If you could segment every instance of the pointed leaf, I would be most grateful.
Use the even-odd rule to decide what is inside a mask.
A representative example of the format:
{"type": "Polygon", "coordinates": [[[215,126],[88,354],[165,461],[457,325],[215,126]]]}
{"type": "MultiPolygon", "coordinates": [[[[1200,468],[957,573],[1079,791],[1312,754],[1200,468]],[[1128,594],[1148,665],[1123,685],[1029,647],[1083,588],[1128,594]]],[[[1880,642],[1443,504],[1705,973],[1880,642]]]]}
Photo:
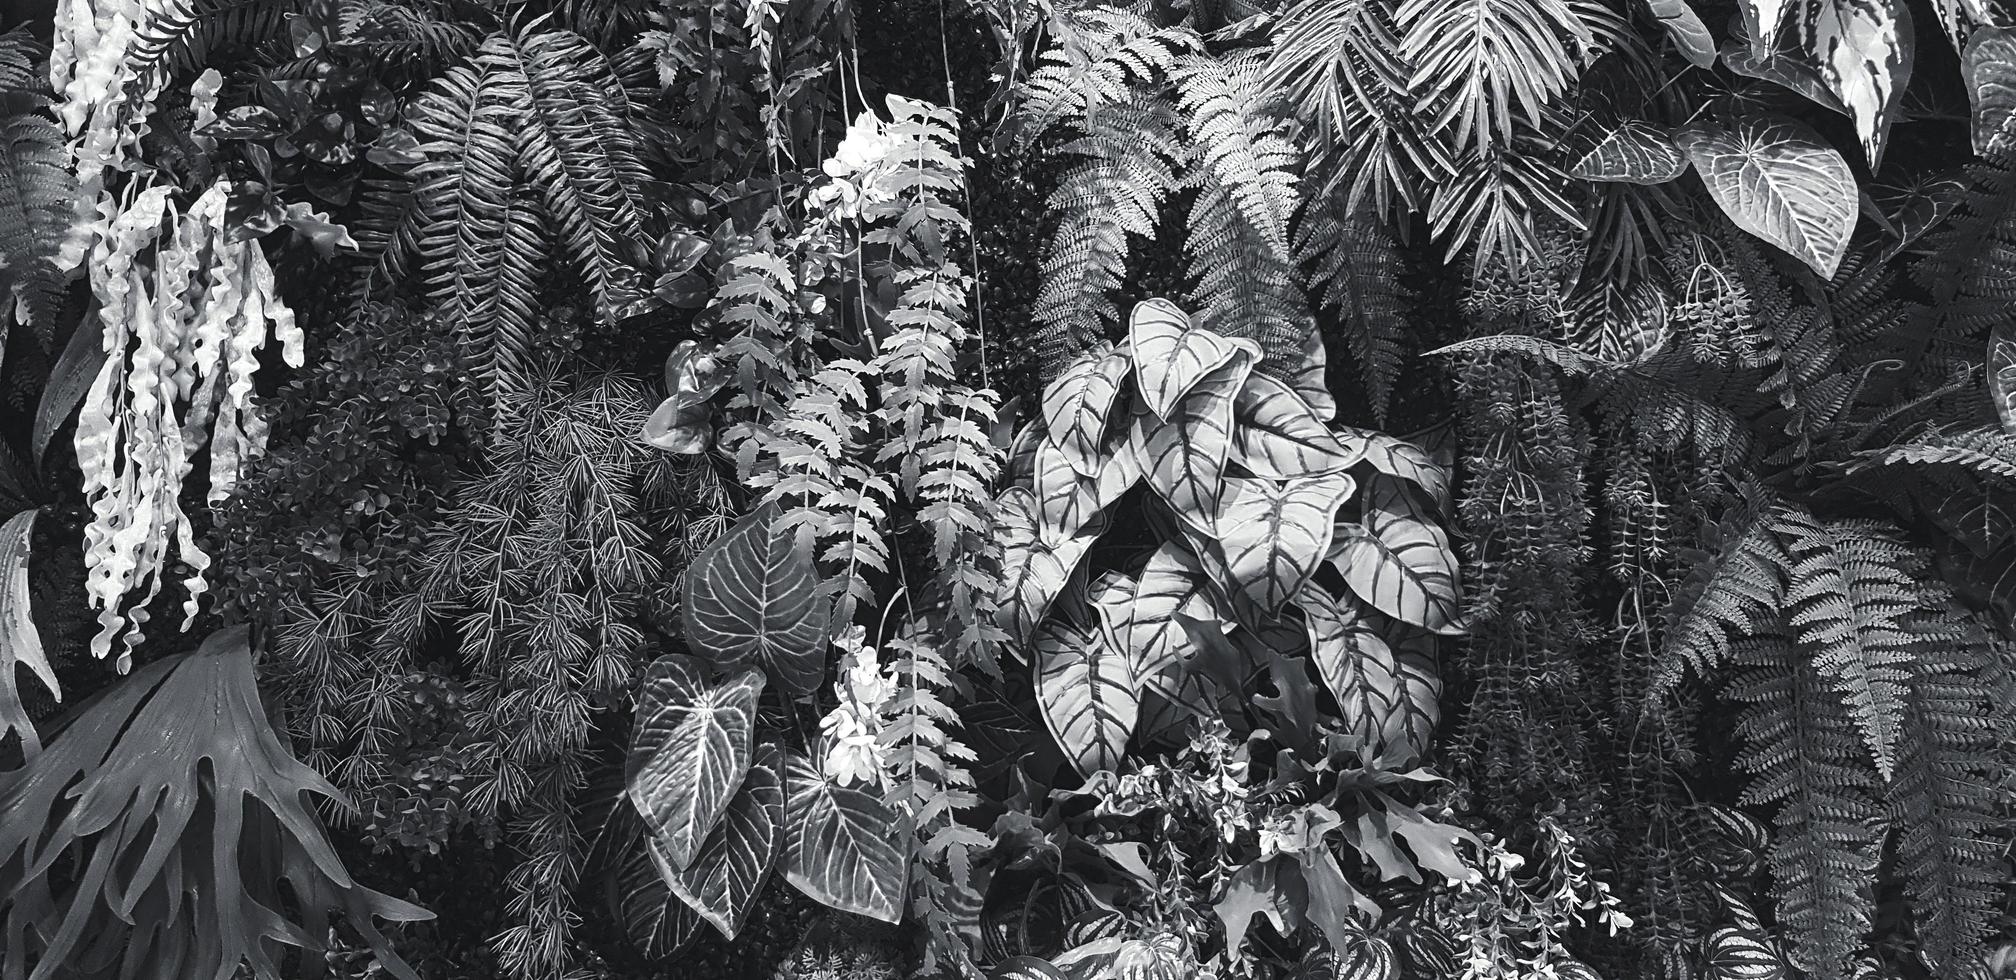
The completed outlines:
{"type": "Polygon", "coordinates": [[[1972,113],[1972,138],[1976,153],[1983,156],[2007,155],[2016,145],[2016,31],[2003,27],[1977,29],[1968,39],[1965,56],[1972,113]]]}
{"type": "Polygon", "coordinates": [[[1227,481],[1233,495],[1218,517],[1219,539],[1235,586],[1270,619],[1299,591],[1329,550],[1339,508],[1356,488],[1356,482],[1345,473],[1295,479],[1282,484],[1256,478],[1234,478],[1227,481]]]}
{"type": "Polygon", "coordinates": [[[1224,467],[1230,453],[1234,398],[1252,371],[1253,359],[1242,350],[1195,384],[1163,420],[1148,412],[1136,413],[1132,420],[1132,438],[1149,484],[1186,523],[1208,531],[1219,508],[1223,487],[1224,467]]]}
{"type": "Polygon", "coordinates": [[[1321,330],[1310,330],[1300,365],[1285,379],[1288,386],[1308,404],[1320,421],[1326,423],[1337,416],[1337,404],[1327,385],[1327,350],[1321,330]]]}
{"type": "Polygon", "coordinates": [[[1251,364],[1261,360],[1261,352],[1250,341],[1227,339],[1207,329],[1193,327],[1188,316],[1166,299],[1153,299],[1137,304],[1130,316],[1130,343],[1142,399],[1157,417],[1173,420],[1171,414],[1191,388],[1234,358],[1237,351],[1247,350],[1251,364]]]}
{"type": "Polygon", "coordinates": [[[684,597],[684,623],[688,645],[717,663],[732,666],[755,660],[784,690],[796,696],[812,693],[823,673],[830,604],[817,593],[817,571],[810,556],[796,547],[791,534],[777,526],[778,506],[772,502],[748,515],[698,555],[687,572],[684,597]]]}
{"type": "Polygon", "coordinates": [[[1100,468],[1104,436],[1112,416],[1117,396],[1133,365],[1126,352],[1115,350],[1100,356],[1082,356],[1045,389],[1042,409],[1049,437],[1076,471],[1085,476],[1095,476],[1100,468]]]}
{"type": "Polygon", "coordinates": [[[1339,427],[1336,431],[1347,450],[1370,465],[1381,474],[1412,482],[1428,492],[1439,505],[1447,505],[1449,498],[1449,477],[1446,469],[1435,461],[1428,453],[1411,443],[1380,432],[1339,427]]]}
{"type": "Polygon", "coordinates": [[[1042,534],[1039,506],[1034,492],[1017,486],[1003,493],[997,500],[995,530],[1003,550],[1000,590],[997,596],[997,624],[1019,643],[1028,642],[1047,613],[1049,607],[1069,582],[1072,573],[1104,528],[1104,519],[1094,521],[1072,538],[1053,546],[1042,534]]]}
{"type": "Polygon", "coordinates": [[[673,865],[669,854],[654,836],[650,843],[652,858],[669,889],[729,939],[735,938],[775,861],[780,844],[779,831],[784,815],[784,794],[780,772],[781,754],[775,745],[766,744],[757,749],[755,757],[735,797],[691,864],[682,871],[673,865]]]}
{"type": "Polygon", "coordinates": [[[1259,373],[1248,378],[1233,403],[1234,424],[1232,457],[1258,477],[1284,479],[1340,472],[1357,462],[1359,456],[1349,451],[1304,399],[1285,383],[1259,373]]]}
{"type": "Polygon", "coordinates": [[[81,320],[73,330],[41,394],[31,434],[31,448],[37,467],[42,466],[47,448],[58,431],[80,404],[92,383],[101,372],[108,355],[103,348],[103,329],[96,315],[90,315],[81,320]]]}
{"type": "Polygon", "coordinates": [[[1708,68],[1714,64],[1717,54],[1715,42],[1705,24],[1686,0],[1648,0],[1649,9],[1686,60],[1696,68],[1708,68]]]}
{"type": "Polygon", "coordinates": [[[1986,361],[1986,366],[1991,400],[2005,433],[2016,439],[2016,322],[2005,317],[1996,324],[1990,336],[1986,361]]]}
{"type": "Polygon", "coordinates": [[[613,806],[607,806],[588,858],[589,871],[584,880],[599,883],[604,907],[614,917],[623,937],[638,954],[651,961],[663,960],[678,952],[705,927],[700,915],[673,894],[655,864],[644,822],[619,785],[614,792],[613,806]]]}
{"type": "Polygon", "coordinates": [[[1824,279],[1832,277],[1843,256],[1856,219],[1858,196],[1853,174],[1840,154],[1802,123],[1784,117],[1765,118],[1742,118],[1730,130],[1711,123],[1697,123],[1684,128],[1676,139],[1702,176],[1711,196],[1738,227],[1781,248],[1808,264],[1824,279]]]}
{"type": "Polygon", "coordinates": [[[1687,158],[1673,142],[1669,130],[1643,120],[1631,119],[1611,128],[1588,150],[1574,160],[1569,167],[1570,175],[1581,179],[1600,182],[1624,182],[1638,184],[1659,184],[1678,178],[1687,168],[1687,158]]]}
{"type": "Polygon", "coordinates": [[[784,863],[787,880],[808,896],[832,908],[894,924],[901,919],[907,858],[897,845],[901,825],[897,814],[879,799],[863,790],[831,783],[804,757],[792,754],[786,764],[785,778],[787,827],[784,863]]]}
{"type": "Polygon", "coordinates": [[[1348,599],[1338,600],[1321,588],[1309,588],[1297,601],[1308,623],[1312,655],[1326,684],[1339,703],[1346,732],[1358,737],[1393,770],[1405,769],[1426,756],[1439,710],[1439,682],[1434,678],[1432,658],[1424,663],[1418,653],[1398,654],[1368,615],[1348,599]]]}
{"type": "Polygon", "coordinates": [[[1107,643],[1099,633],[1089,633],[1063,622],[1051,621],[1036,638],[1036,694],[1053,737],[1083,775],[1118,768],[1138,719],[1140,702],[1137,681],[1127,656],[1107,643]]]}
{"type": "Polygon", "coordinates": [[[1722,61],[1735,74],[1768,82],[1796,93],[1822,107],[1846,116],[1850,111],[1838,99],[1817,70],[1803,61],[1804,54],[1788,48],[1761,49],[1740,39],[1732,39],[1721,48],[1722,61]]]}
{"type": "Polygon", "coordinates": [[[1196,643],[1178,615],[1202,621],[1215,613],[1208,591],[1208,582],[1193,554],[1176,542],[1164,542],[1149,560],[1139,579],[1108,595],[1095,595],[1094,603],[1109,645],[1127,655],[1140,688],[1177,704],[1192,700],[1184,690],[1184,661],[1195,652],[1196,643]]]}
{"type": "Polygon", "coordinates": [[[1808,5],[1807,42],[1823,80],[1851,114],[1872,170],[1880,168],[1887,137],[1913,68],[1913,29],[1909,12],[1898,0],[1813,0],[1808,5]]]}
{"type": "Polygon", "coordinates": [[[1394,618],[1437,633],[1454,634],[1462,632],[1455,560],[1440,529],[1421,516],[1399,485],[1383,480],[1369,483],[1362,525],[1340,525],[1329,557],[1353,592],[1374,608],[1394,618]]]}
{"type": "Polygon", "coordinates": [[[1228,880],[1224,894],[1214,905],[1214,910],[1223,924],[1227,950],[1238,953],[1255,914],[1265,915],[1279,934],[1290,935],[1301,926],[1308,895],[1299,867],[1294,860],[1284,854],[1248,863],[1228,880]]]}
{"type": "Polygon", "coordinates": [[[1053,548],[1074,539],[1142,478],[1142,467],[1131,438],[1115,439],[1097,458],[1098,465],[1093,475],[1087,476],[1070,464],[1064,451],[1047,437],[1038,445],[1033,470],[1034,490],[1040,503],[1040,534],[1053,548]]]}
{"type": "Polygon", "coordinates": [[[751,763],[754,714],[764,680],[760,672],[746,667],[714,686],[706,682],[701,660],[673,654],[652,662],[640,689],[630,752],[626,761],[626,793],[674,868],[688,868],[744,779],[751,763]]]}
{"type": "Polygon", "coordinates": [[[24,756],[33,757],[42,747],[36,731],[19,696],[17,667],[25,667],[60,701],[62,692],[45,652],[30,610],[29,566],[33,524],[38,512],[33,509],[21,512],[0,525],[0,744],[11,730],[22,738],[24,756]]]}

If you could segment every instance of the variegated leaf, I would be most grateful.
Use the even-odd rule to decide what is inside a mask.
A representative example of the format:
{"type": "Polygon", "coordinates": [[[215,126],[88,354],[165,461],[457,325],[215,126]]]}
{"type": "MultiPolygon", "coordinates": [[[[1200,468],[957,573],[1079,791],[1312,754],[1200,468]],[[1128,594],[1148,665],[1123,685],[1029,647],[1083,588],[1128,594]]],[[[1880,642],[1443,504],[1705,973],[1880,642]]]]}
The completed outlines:
{"type": "Polygon", "coordinates": [[[2016,439],[2016,322],[2005,317],[1997,323],[1991,333],[1987,352],[1986,365],[1991,400],[2005,433],[2016,439]]]}
{"type": "Polygon", "coordinates": [[[1068,584],[1071,574],[1104,529],[1103,520],[1095,520],[1076,535],[1053,546],[1042,534],[1040,508],[1034,492],[1016,486],[1003,493],[997,501],[995,529],[1003,550],[1000,591],[997,595],[997,624],[1018,643],[1027,642],[1055,599],[1068,584]]]}
{"type": "Polygon", "coordinates": [[[1345,473],[1300,478],[1283,483],[1254,478],[1232,478],[1227,481],[1232,494],[1219,516],[1216,530],[1235,587],[1270,619],[1301,590],[1329,549],[1338,510],[1356,487],[1355,481],[1345,473]]]}
{"type": "Polygon", "coordinates": [[[1256,476],[1283,479],[1341,472],[1359,460],[1320,419],[1314,409],[1287,384],[1257,372],[1247,379],[1234,401],[1232,457],[1256,476]]]}
{"type": "Polygon", "coordinates": [[[1159,418],[1174,421],[1171,414],[1192,388],[1234,358],[1242,350],[1248,353],[1249,364],[1259,362],[1262,352],[1250,341],[1226,338],[1212,331],[1192,326],[1189,317],[1171,302],[1157,298],[1137,304],[1131,314],[1129,338],[1138,383],[1144,403],[1159,418]]]}
{"type": "Polygon", "coordinates": [[[1107,595],[1092,596],[1108,641],[1131,658],[1134,673],[1144,687],[1173,697],[1180,682],[1182,662],[1193,653],[1195,644],[1177,615],[1181,614],[1202,620],[1215,612],[1208,593],[1208,582],[1194,555],[1177,542],[1164,542],[1147,562],[1138,581],[1129,581],[1129,587],[1107,595]]]}
{"type": "Polygon", "coordinates": [[[756,704],[765,682],[762,673],[746,667],[717,684],[707,684],[701,660],[672,654],[652,662],[640,689],[630,752],[626,759],[626,793],[674,869],[688,868],[742,782],[751,764],[753,726],[756,704]]]}
{"type": "Polygon", "coordinates": [[[1446,506],[1449,499],[1449,478],[1447,470],[1420,447],[1401,439],[1376,431],[1339,427],[1336,431],[1347,450],[1382,474],[1411,482],[1425,490],[1440,505],[1446,506]]]}
{"type": "Polygon", "coordinates": [[[817,573],[811,556],[794,544],[792,535],[778,526],[779,507],[773,503],[758,508],[703,550],[688,569],[682,605],[688,647],[723,665],[739,665],[755,660],[785,691],[802,696],[816,687],[823,669],[831,604],[816,588],[817,573]]]}
{"type": "Polygon", "coordinates": [[[653,860],[670,890],[728,938],[734,939],[775,861],[779,847],[779,833],[784,817],[784,794],[780,771],[783,756],[774,744],[760,745],[742,785],[693,861],[683,870],[676,867],[654,836],[650,845],[653,860]]]}
{"type": "Polygon", "coordinates": [[[1397,710],[1386,731],[1389,746],[1404,744],[1412,750],[1414,759],[1425,759],[1432,745],[1436,728],[1441,720],[1440,709],[1443,686],[1436,651],[1437,641],[1432,635],[1412,630],[1386,631],[1394,654],[1395,675],[1402,697],[1395,702],[1397,710]]]}
{"type": "Polygon", "coordinates": [[[1824,81],[1850,113],[1872,171],[1880,168],[1887,137],[1913,68],[1913,28],[1909,11],[1899,0],[1807,0],[1801,9],[1803,36],[1824,81]]]}
{"type": "Polygon", "coordinates": [[[1713,199],[1738,227],[1786,251],[1808,264],[1824,279],[1831,278],[1838,267],[1855,224],[1859,197],[1852,171],[1838,153],[1806,125],[1786,117],[1744,117],[1728,128],[1702,121],[1682,129],[1676,140],[1699,172],[1713,199]]]}
{"type": "Polygon", "coordinates": [[[1226,462],[1230,453],[1235,396],[1253,371],[1254,359],[1242,350],[1197,382],[1164,418],[1145,412],[1132,416],[1132,438],[1149,484],[1184,521],[1200,529],[1209,529],[1219,508],[1226,462]]]}
{"type": "Polygon", "coordinates": [[[1125,653],[1110,646],[1102,636],[1053,619],[1036,638],[1036,693],[1044,718],[1054,738],[1080,772],[1086,775],[1118,767],[1138,720],[1140,704],[1136,678],[1125,653]]]}
{"type": "Polygon", "coordinates": [[[1045,389],[1042,409],[1049,437],[1072,467],[1082,476],[1094,476],[1100,468],[1104,435],[1109,425],[1118,395],[1133,365],[1126,352],[1115,350],[1101,356],[1089,354],[1076,361],[1045,389]]]}
{"type": "Polygon", "coordinates": [[[1667,182],[1677,178],[1687,169],[1687,158],[1673,142],[1670,133],[1666,128],[1641,120],[1631,119],[1609,128],[1593,146],[1574,159],[1569,168],[1570,175],[1581,179],[1600,182],[1622,182],[1647,185],[1667,182]]]}
{"type": "Polygon", "coordinates": [[[1437,633],[1456,634],[1462,631],[1455,558],[1442,531],[1418,512],[1400,484],[1387,481],[1369,481],[1361,525],[1340,525],[1329,557],[1353,592],[1374,608],[1394,618],[1437,633]]]}
{"type": "Polygon", "coordinates": [[[2016,148],[2016,31],[2005,27],[1977,29],[1967,40],[1965,58],[1972,114],[1972,139],[1976,154],[1986,156],[2005,154],[2016,148]]]}
{"type": "Polygon", "coordinates": [[[1047,438],[1042,426],[1032,422],[1024,425],[1016,434],[1011,443],[1004,461],[1002,471],[1003,485],[1009,487],[1033,487],[1037,449],[1047,438]]]}
{"type": "Polygon", "coordinates": [[[784,866],[787,880],[804,894],[832,908],[892,923],[900,922],[904,906],[906,853],[898,847],[901,825],[898,814],[876,796],[857,788],[833,784],[806,758],[793,753],[786,763],[784,787],[786,802],[784,866]]]}
{"type": "Polygon", "coordinates": [[[1109,441],[1098,461],[1099,465],[1093,476],[1086,476],[1070,464],[1064,451],[1047,438],[1038,446],[1034,463],[1034,484],[1041,511],[1040,534],[1054,547],[1073,539],[1138,482],[1144,474],[1131,437],[1109,441]]]}
{"type": "Polygon", "coordinates": [[[31,508],[0,524],[0,742],[12,731],[21,737],[24,755],[31,757],[40,751],[41,744],[31,718],[19,698],[17,667],[25,667],[60,701],[60,685],[48,660],[30,609],[29,561],[32,530],[37,511],[31,508]]]}
{"type": "Polygon", "coordinates": [[[1321,330],[1309,330],[1301,364],[1286,379],[1288,386],[1308,404],[1321,422],[1327,423],[1336,416],[1337,404],[1328,387],[1327,376],[1327,349],[1321,330]]]}
{"type": "Polygon", "coordinates": [[[1307,620],[1312,656],[1326,685],[1339,703],[1345,729],[1378,752],[1383,747],[1386,726],[1400,696],[1393,653],[1383,637],[1359,616],[1349,600],[1340,601],[1322,588],[1308,588],[1296,603],[1307,620]]]}
{"type": "Polygon", "coordinates": [[[1739,39],[1733,39],[1723,45],[1720,52],[1723,64],[1736,74],[1768,82],[1796,93],[1822,107],[1846,116],[1850,113],[1829,88],[1817,69],[1805,62],[1806,55],[1794,46],[1764,49],[1739,39]]]}

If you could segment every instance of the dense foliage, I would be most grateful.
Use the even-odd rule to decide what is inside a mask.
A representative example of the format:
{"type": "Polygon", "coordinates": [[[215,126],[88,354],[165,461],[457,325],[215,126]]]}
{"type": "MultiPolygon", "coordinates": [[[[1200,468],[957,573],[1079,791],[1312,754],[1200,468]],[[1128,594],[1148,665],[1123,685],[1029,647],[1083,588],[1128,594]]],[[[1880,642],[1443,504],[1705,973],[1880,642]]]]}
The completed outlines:
{"type": "Polygon", "coordinates": [[[46,0],[0,36],[0,979],[248,977],[1291,980],[1919,980],[2016,976],[2016,312],[2016,17],[1989,0],[883,0],[46,0]]]}

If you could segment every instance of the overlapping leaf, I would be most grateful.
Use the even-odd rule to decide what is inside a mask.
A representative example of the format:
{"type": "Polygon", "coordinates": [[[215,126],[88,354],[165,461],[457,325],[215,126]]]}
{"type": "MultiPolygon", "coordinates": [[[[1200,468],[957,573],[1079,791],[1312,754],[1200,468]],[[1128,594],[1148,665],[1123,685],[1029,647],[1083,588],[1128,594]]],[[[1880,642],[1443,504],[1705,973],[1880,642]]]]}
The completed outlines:
{"type": "Polygon", "coordinates": [[[1364,515],[1360,525],[1340,524],[1329,557],[1353,592],[1374,608],[1394,618],[1437,633],[1453,634],[1462,632],[1455,560],[1440,529],[1419,513],[1401,485],[1377,479],[1368,483],[1364,515]]]}
{"type": "Polygon", "coordinates": [[[1086,631],[1060,621],[1051,621],[1036,638],[1036,691],[1046,723],[1069,759],[1085,775],[1118,767],[1138,720],[1140,708],[1138,682],[1126,653],[1109,645],[1100,633],[1086,631]]]}
{"type": "Polygon", "coordinates": [[[1607,129],[1595,144],[1575,158],[1568,169],[1571,176],[1590,181],[1647,184],[1663,183],[1679,177],[1687,168],[1687,158],[1673,142],[1670,133],[1663,127],[1641,120],[1631,119],[1607,129]]]}
{"type": "Polygon", "coordinates": [[[691,863],[683,870],[675,866],[660,839],[654,835],[649,846],[654,864],[671,891],[730,940],[737,935],[776,858],[784,812],[784,792],[780,774],[781,754],[774,744],[760,746],[738,791],[691,863]]]}
{"type": "Polygon", "coordinates": [[[863,915],[894,924],[902,917],[907,857],[898,847],[900,819],[883,801],[860,789],[832,784],[806,758],[793,754],[785,767],[786,843],[784,861],[787,880],[805,894],[836,910],[863,915]]]}
{"type": "Polygon", "coordinates": [[[1043,536],[1040,507],[1033,491],[1015,486],[1002,494],[997,503],[995,529],[1003,550],[1000,591],[997,595],[997,623],[1018,642],[1027,642],[1059,593],[1063,591],[1073,571],[1104,528],[1099,520],[1080,530],[1076,536],[1054,545],[1043,536]]]}
{"type": "Polygon", "coordinates": [[[1389,733],[1399,726],[1404,746],[1404,719],[1400,702],[1404,696],[1393,651],[1382,636],[1356,612],[1348,600],[1340,601],[1321,588],[1310,588],[1297,600],[1308,625],[1312,656],[1326,685],[1339,703],[1346,731],[1362,740],[1376,754],[1381,754],[1396,741],[1389,733]]]}
{"type": "Polygon", "coordinates": [[[630,752],[626,760],[626,792],[671,864],[676,869],[688,869],[744,779],[751,764],[754,714],[764,680],[760,672],[746,667],[716,684],[707,683],[701,660],[674,654],[652,662],[640,690],[630,752]]]}
{"type": "Polygon", "coordinates": [[[1084,475],[1069,462],[1066,453],[1051,440],[1045,439],[1038,444],[1033,465],[1033,484],[1040,508],[1040,536],[1054,548],[1074,539],[1142,478],[1142,465],[1131,438],[1120,438],[1104,446],[1094,475],[1084,475]]]}
{"type": "Polygon", "coordinates": [[[1137,304],[1131,314],[1129,338],[1140,392],[1148,409],[1161,418],[1173,421],[1172,413],[1190,390],[1234,358],[1242,350],[1248,353],[1249,364],[1258,362],[1262,353],[1250,341],[1227,339],[1212,331],[1192,326],[1188,316],[1166,299],[1153,299],[1137,304]]]}
{"type": "Polygon", "coordinates": [[[1234,400],[1232,457],[1256,476],[1281,479],[1341,472],[1361,458],[1348,450],[1323,422],[1313,408],[1291,386],[1266,375],[1257,373],[1250,376],[1234,400]]]}
{"type": "Polygon", "coordinates": [[[1679,133],[1677,141],[1701,175],[1713,199],[1738,227],[1792,254],[1827,279],[1832,277],[1842,258],[1856,221],[1858,193],[1852,172],[1840,154],[1802,123],[1783,117],[1745,117],[1729,128],[1706,122],[1691,124],[1679,133]]]}
{"type": "Polygon", "coordinates": [[[1339,509],[1357,486],[1347,473],[1298,478],[1284,483],[1252,478],[1232,478],[1227,481],[1231,494],[1216,523],[1218,537],[1234,587],[1271,619],[1299,591],[1329,550],[1339,509]]]}
{"type": "Polygon", "coordinates": [[[749,514],[697,556],[687,573],[683,605],[684,623],[689,647],[724,665],[739,665],[755,660],[783,689],[797,695],[809,693],[817,685],[824,663],[830,603],[818,593],[816,568],[810,555],[797,548],[791,535],[776,526],[779,508],[772,502],[749,514]]]}
{"type": "Polygon", "coordinates": [[[1095,476],[1101,467],[1102,445],[1118,396],[1132,367],[1127,352],[1115,350],[1100,356],[1083,356],[1046,387],[1042,403],[1042,410],[1049,438],[1077,472],[1084,476],[1095,476]]]}
{"type": "Polygon", "coordinates": [[[1913,68],[1913,29],[1908,9],[1898,0],[1805,0],[1800,9],[1807,46],[1824,80],[1852,117],[1872,170],[1879,169],[1887,137],[1913,68]]]}
{"type": "Polygon", "coordinates": [[[1449,499],[1449,478],[1447,470],[1417,446],[1399,438],[1372,430],[1338,427],[1336,433],[1349,452],[1366,462],[1381,474],[1411,482],[1428,492],[1437,503],[1446,505],[1449,499]]]}
{"type": "Polygon", "coordinates": [[[62,697],[58,681],[45,655],[39,633],[31,615],[28,577],[31,534],[37,511],[28,509],[0,524],[0,744],[11,731],[21,737],[25,754],[31,757],[41,749],[38,735],[19,697],[17,668],[26,667],[54,696],[62,697]]]}
{"type": "Polygon", "coordinates": [[[2016,32],[2006,28],[1987,28],[1976,31],[1968,40],[1965,55],[1969,92],[1972,109],[1972,140],[1976,152],[1984,156],[2003,155],[2016,147],[2016,32]]]}
{"type": "Polygon", "coordinates": [[[1147,562],[1138,581],[1130,581],[1129,587],[1108,597],[1095,597],[1095,607],[1109,643],[1132,660],[1132,669],[1141,686],[1172,700],[1179,699],[1183,661],[1194,652],[1196,644],[1179,616],[1201,621],[1214,615],[1206,578],[1193,555],[1178,542],[1164,542],[1147,562]]]}
{"type": "Polygon", "coordinates": [[[1137,412],[1131,421],[1134,447],[1142,462],[1148,484],[1187,522],[1200,529],[1209,529],[1218,511],[1224,483],[1224,469],[1231,450],[1234,400],[1253,368],[1253,359],[1242,351],[1198,381],[1163,419],[1150,412],[1137,412]]]}
{"type": "Polygon", "coordinates": [[[1986,366],[1991,399],[2005,433],[2016,439],[2016,321],[2005,318],[1996,325],[1991,334],[1987,351],[1986,366]]]}
{"type": "Polygon", "coordinates": [[[1685,0],[1648,0],[1648,7],[1685,58],[1697,68],[1707,68],[1715,63],[1717,52],[1713,37],[1700,17],[1685,0]]]}

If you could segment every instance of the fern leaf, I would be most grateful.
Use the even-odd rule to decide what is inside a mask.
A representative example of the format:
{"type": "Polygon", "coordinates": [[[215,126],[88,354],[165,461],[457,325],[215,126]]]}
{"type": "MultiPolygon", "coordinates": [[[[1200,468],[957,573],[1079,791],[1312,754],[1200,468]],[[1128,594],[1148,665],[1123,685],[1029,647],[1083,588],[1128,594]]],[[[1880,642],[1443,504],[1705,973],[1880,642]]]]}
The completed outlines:
{"type": "Polygon", "coordinates": [[[1351,216],[1349,209],[1335,194],[1325,194],[1308,203],[1296,233],[1296,258],[1304,272],[1303,285],[1341,316],[1346,345],[1357,362],[1373,417],[1383,424],[1391,404],[1393,390],[1401,370],[1406,322],[1404,311],[1414,299],[1404,283],[1404,265],[1399,248],[1385,227],[1368,218],[1351,216]]]}
{"type": "Polygon", "coordinates": [[[1287,228],[1297,204],[1298,157],[1294,144],[1282,135],[1281,119],[1273,112],[1258,77],[1258,64],[1246,59],[1229,61],[1203,56],[1184,57],[1172,75],[1198,161],[1211,183],[1224,189],[1237,205],[1244,220],[1261,234],[1263,241],[1284,256],[1289,250],[1287,228]]]}
{"type": "Polygon", "coordinates": [[[19,320],[36,328],[46,342],[60,319],[67,279],[60,266],[60,255],[76,206],[77,186],[68,166],[62,130],[46,110],[49,103],[37,86],[33,89],[0,88],[0,284],[10,285],[19,320]]]}
{"type": "Polygon", "coordinates": [[[1710,532],[1707,551],[1695,552],[1693,565],[1663,612],[1665,651],[1654,672],[1647,696],[1657,703],[1677,687],[1689,667],[1704,676],[1729,657],[1732,640],[1754,634],[1775,625],[1787,591],[1790,556],[1772,531],[1761,502],[1751,501],[1739,507],[1710,532]]]}
{"type": "Polygon", "coordinates": [[[1267,355],[1262,367],[1278,377],[1299,367],[1300,356],[1315,326],[1295,277],[1295,268],[1288,254],[1278,249],[1265,231],[1249,222],[1232,189],[1207,178],[1190,209],[1185,247],[1194,284],[1190,297],[1198,323],[1225,336],[1245,337],[1256,341],[1267,355]]]}
{"type": "Polygon", "coordinates": [[[1106,106],[1129,102],[1135,83],[1156,83],[1175,66],[1178,54],[1201,50],[1201,38],[1186,28],[1159,30],[1139,15],[1121,8],[1089,7],[1069,11],[1054,24],[1058,41],[1042,55],[1043,65],[1023,84],[1013,123],[1016,137],[1033,140],[1063,122],[1088,118],[1106,106]]]}

